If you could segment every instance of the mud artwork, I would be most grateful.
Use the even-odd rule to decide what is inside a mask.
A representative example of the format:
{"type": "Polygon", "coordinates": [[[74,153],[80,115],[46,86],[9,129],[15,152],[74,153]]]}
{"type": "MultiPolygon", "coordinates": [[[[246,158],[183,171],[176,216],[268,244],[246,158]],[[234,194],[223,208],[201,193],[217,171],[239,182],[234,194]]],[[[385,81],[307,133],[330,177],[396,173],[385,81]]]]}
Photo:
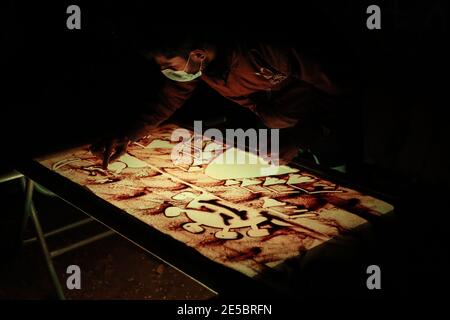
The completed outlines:
{"type": "Polygon", "coordinates": [[[87,146],[61,153],[39,160],[44,166],[81,185],[86,187],[99,197],[109,202],[154,228],[197,250],[209,259],[252,277],[267,271],[273,271],[285,261],[365,224],[368,216],[379,216],[392,212],[393,208],[390,204],[319,178],[294,166],[284,167],[274,175],[262,176],[245,170],[235,170],[228,165],[216,164],[215,159],[234,148],[206,139],[200,144],[204,151],[202,158],[192,157],[192,161],[178,166],[173,163],[170,154],[177,143],[171,143],[170,138],[175,126],[168,125],[151,132],[149,136],[130,146],[127,153],[103,171],[100,161],[91,155],[87,146]]]}

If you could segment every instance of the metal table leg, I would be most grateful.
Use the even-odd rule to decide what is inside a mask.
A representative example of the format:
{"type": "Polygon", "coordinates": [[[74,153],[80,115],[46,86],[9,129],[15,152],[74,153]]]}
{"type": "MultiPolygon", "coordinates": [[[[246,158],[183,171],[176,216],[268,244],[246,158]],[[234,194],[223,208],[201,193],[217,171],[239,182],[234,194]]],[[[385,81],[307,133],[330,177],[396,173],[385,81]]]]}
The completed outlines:
{"type": "Polygon", "coordinates": [[[31,215],[35,228],[38,240],[42,250],[49,273],[59,299],[63,300],[65,299],[64,292],[58,277],[53,263],[52,258],[47,246],[45,239],[38,217],[37,212],[35,208],[32,200],[33,194],[33,181],[27,178],[26,179],[26,190],[25,209],[24,220],[22,226],[22,232],[24,232],[29,215],[31,215]]]}

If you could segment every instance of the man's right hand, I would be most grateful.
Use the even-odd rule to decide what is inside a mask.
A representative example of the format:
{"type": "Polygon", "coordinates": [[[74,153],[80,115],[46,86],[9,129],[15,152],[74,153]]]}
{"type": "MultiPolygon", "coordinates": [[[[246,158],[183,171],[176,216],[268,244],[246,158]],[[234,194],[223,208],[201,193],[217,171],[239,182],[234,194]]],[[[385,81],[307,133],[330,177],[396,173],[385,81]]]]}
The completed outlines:
{"type": "Polygon", "coordinates": [[[90,146],[90,151],[97,157],[102,160],[102,165],[104,169],[107,169],[109,163],[117,159],[122,155],[126,153],[130,140],[124,137],[122,138],[104,138],[90,146]]]}

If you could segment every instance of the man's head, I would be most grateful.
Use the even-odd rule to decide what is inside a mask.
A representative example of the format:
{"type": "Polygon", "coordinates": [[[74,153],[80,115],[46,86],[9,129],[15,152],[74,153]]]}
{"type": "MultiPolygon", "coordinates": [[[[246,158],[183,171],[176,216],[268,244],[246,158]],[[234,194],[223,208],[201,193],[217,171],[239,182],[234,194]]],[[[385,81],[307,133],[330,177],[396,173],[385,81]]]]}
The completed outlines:
{"type": "Polygon", "coordinates": [[[206,49],[195,49],[188,53],[188,58],[181,56],[175,56],[171,58],[166,56],[162,54],[156,54],[154,57],[155,62],[159,65],[162,73],[168,78],[172,80],[182,82],[191,81],[201,76],[205,65],[209,59],[207,59],[207,55],[211,56],[206,49]]]}
{"type": "Polygon", "coordinates": [[[203,48],[197,48],[190,51],[185,54],[181,54],[173,56],[162,53],[156,52],[153,55],[154,61],[159,65],[161,70],[170,69],[176,71],[184,71],[188,73],[193,74],[199,71],[201,67],[200,66],[204,65],[206,59],[209,54],[208,50],[203,48]]]}
{"type": "Polygon", "coordinates": [[[154,38],[154,42],[151,47],[144,51],[144,55],[148,58],[153,59],[159,66],[162,73],[172,80],[179,81],[190,81],[200,76],[205,67],[214,59],[216,50],[214,46],[203,36],[198,33],[195,34],[180,30],[161,32],[158,37],[154,38]]]}

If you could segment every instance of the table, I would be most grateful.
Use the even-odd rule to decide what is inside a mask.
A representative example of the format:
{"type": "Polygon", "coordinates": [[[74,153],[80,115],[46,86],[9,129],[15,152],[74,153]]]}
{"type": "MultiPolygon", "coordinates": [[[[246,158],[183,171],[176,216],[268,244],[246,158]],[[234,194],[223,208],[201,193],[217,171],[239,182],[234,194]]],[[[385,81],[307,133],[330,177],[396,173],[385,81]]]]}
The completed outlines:
{"type": "Polygon", "coordinates": [[[380,196],[353,186],[318,171],[295,163],[279,167],[278,171],[263,175],[245,165],[224,163],[224,156],[246,153],[229,145],[200,136],[199,144],[192,144],[188,147],[199,149],[190,153],[171,140],[171,134],[179,127],[169,124],[149,132],[148,136],[130,146],[127,153],[103,170],[99,160],[92,155],[86,145],[43,156],[18,164],[19,171],[100,222],[215,292],[223,294],[294,295],[297,289],[292,275],[300,271],[302,260],[315,250],[326,247],[331,241],[342,240],[343,245],[355,241],[352,232],[393,213],[394,207],[380,196]],[[174,163],[171,156],[174,151],[186,154],[184,163],[174,163]]]}

